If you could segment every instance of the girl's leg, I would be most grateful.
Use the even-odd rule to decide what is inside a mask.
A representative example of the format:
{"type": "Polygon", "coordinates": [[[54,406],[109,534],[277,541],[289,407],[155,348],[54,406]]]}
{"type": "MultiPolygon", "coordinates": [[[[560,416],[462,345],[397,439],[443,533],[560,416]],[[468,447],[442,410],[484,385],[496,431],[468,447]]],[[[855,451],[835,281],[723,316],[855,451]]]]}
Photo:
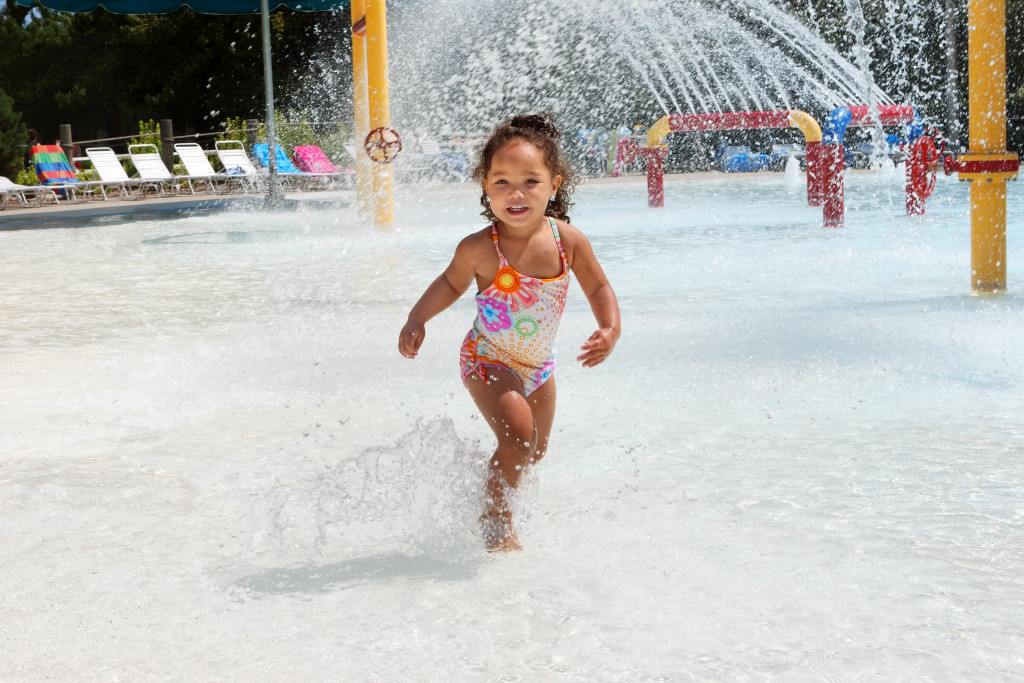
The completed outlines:
{"type": "Polygon", "coordinates": [[[489,550],[512,550],[520,547],[514,533],[508,501],[508,491],[517,487],[525,469],[543,457],[547,448],[553,422],[556,396],[554,377],[527,397],[518,378],[509,371],[496,371],[490,368],[486,370],[491,380],[489,385],[474,374],[467,378],[466,385],[478,408],[497,437],[498,444],[490,463],[492,472],[487,484],[488,510],[486,516],[493,521],[500,521],[505,533],[496,538],[488,538],[489,550]]]}

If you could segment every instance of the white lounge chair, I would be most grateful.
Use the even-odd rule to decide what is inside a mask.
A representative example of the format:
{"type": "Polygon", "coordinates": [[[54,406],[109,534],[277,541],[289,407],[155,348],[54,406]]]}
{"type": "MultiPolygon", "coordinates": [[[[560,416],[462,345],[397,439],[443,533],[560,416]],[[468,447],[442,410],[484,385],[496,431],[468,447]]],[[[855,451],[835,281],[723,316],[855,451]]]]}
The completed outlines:
{"type": "MultiPolygon", "coordinates": [[[[396,173],[414,180],[428,180],[432,179],[461,182],[468,179],[467,163],[460,155],[444,153],[436,139],[420,136],[414,141],[418,144],[419,152],[411,152],[403,158],[400,156],[396,165],[396,173]]],[[[411,138],[408,143],[413,144],[411,138]]]]}
{"type": "Polygon", "coordinates": [[[107,193],[108,189],[116,189],[119,197],[123,199],[137,199],[141,196],[136,192],[144,189],[144,183],[140,181],[133,181],[127,174],[113,150],[108,147],[86,148],[86,155],[100,178],[100,182],[95,184],[105,201],[109,198],[107,193]]]}
{"type": "Polygon", "coordinates": [[[215,141],[215,147],[218,158],[224,167],[226,173],[233,173],[250,183],[259,185],[263,183],[262,179],[267,177],[267,172],[258,170],[246,152],[243,144],[236,140],[215,141]]]}
{"type": "Polygon", "coordinates": [[[182,163],[191,181],[204,181],[210,184],[210,188],[215,192],[225,192],[230,191],[232,185],[237,183],[239,177],[216,172],[210,163],[205,151],[196,143],[178,143],[174,145],[175,151],[182,163]]]}
{"type": "Polygon", "coordinates": [[[52,190],[44,186],[29,186],[15,183],[6,177],[0,175],[0,210],[4,210],[12,199],[16,201],[20,207],[39,207],[46,199],[55,198],[52,190]]]}
{"type": "Polygon", "coordinates": [[[355,144],[349,143],[343,145],[344,149],[351,159],[353,167],[357,164],[356,152],[356,148],[355,144]]]}
{"type": "Polygon", "coordinates": [[[191,194],[195,194],[192,178],[185,176],[176,176],[167,169],[155,145],[151,144],[135,144],[129,146],[129,155],[138,174],[140,179],[154,184],[162,196],[170,195],[179,192],[183,184],[188,186],[191,194]]]}

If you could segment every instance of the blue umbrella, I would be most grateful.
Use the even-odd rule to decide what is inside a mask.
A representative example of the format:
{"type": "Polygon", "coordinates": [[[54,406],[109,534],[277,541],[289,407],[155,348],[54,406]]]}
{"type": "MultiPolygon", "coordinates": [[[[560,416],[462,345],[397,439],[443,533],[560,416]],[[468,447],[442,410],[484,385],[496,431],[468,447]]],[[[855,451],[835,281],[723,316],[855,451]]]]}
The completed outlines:
{"type": "MultiPolygon", "coordinates": [[[[271,10],[271,0],[16,0],[16,4],[30,8],[35,2],[51,10],[75,13],[94,11],[100,7],[117,14],[160,14],[171,13],[186,6],[199,13],[224,15],[235,14],[261,14],[263,56],[269,149],[275,146],[275,129],[269,22],[269,14],[271,10]]],[[[323,11],[349,6],[351,0],[273,0],[273,10],[285,7],[297,11],[323,11]]],[[[275,157],[269,156],[269,200],[276,201],[280,195],[275,157]]]]}

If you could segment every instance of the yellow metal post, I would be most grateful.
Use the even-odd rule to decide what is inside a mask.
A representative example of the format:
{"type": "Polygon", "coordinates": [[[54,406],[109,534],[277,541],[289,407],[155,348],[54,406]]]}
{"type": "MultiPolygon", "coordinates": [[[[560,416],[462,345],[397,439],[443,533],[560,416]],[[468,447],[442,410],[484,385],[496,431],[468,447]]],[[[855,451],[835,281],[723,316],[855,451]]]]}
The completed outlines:
{"type": "Polygon", "coordinates": [[[1006,47],[1005,0],[968,0],[969,78],[969,152],[960,157],[960,179],[972,181],[970,194],[971,208],[971,282],[973,290],[979,292],[1000,292],[1006,290],[1006,181],[1016,176],[1016,155],[1006,151],[1006,47]]]}
{"type": "Polygon", "coordinates": [[[979,292],[1000,292],[1006,290],[1006,183],[986,179],[977,181],[972,184],[970,193],[971,215],[971,245],[972,251],[971,264],[972,290],[979,292]]]}
{"type": "Polygon", "coordinates": [[[369,104],[367,82],[366,21],[366,0],[351,0],[352,31],[354,107],[354,131],[357,205],[361,216],[368,219],[373,205],[373,163],[363,149],[364,141],[370,130],[369,104]]]}
{"type": "MultiPolygon", "coordinates": [[[[367,79],[370,129],[390,126],[390,114],[388,80],[387,41],[385,0],[366,0],[366,27],[367,79]]],[[[390,164],[374,164],[373,173],[373,181],[375,216],[375,223],[378,228],[391,228],[394,220],[394,201],[392,179],[392,168],[390,164]]]]}

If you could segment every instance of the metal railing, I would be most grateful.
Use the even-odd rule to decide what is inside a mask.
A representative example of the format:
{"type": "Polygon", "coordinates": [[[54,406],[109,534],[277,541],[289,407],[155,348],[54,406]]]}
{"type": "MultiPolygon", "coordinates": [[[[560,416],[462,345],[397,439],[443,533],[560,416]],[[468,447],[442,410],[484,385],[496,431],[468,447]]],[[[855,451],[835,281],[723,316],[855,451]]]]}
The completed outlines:
{"type": "MultiPolygon", "coordinates": [[[[82,156],[81,151],[87,146],[105,142],[108,147],[123,147],[126,151],[117,155],[121,159],[128,158],[127,147],[134,141],[157,138],[155,145],[158,149],[164,162],[169,168],[173,166],[174,152],[173,146],[175,142],[188,141],[197,141],[210,138],[229,139],[240,134],[244,135],[246,148],[251,148],[256,142],[260,129],[264,124],[254,119],[247,119],[245,127],[213,131],[189,133],[182,135],[174,135],[172,119],[161,119],[157,132],[79,140],[73,138],[71,124],[60,124],[60,138],[54,143],[61,146],[69,160],[73,162],[88,162],[88,157],[82,156]]],[[[320,127],[331,126],[339,128],[351,125],[341,121],[302,121],[300,122],[280,122],[275,125],[281,127],[320,127]]],[[[32,145],[23,145],[26,152],[32,145]]],[[[214,150],[205,150],[209,154],[214,150]]],[[[43,143],[36,141],[33,145],[43,143]]]]}

